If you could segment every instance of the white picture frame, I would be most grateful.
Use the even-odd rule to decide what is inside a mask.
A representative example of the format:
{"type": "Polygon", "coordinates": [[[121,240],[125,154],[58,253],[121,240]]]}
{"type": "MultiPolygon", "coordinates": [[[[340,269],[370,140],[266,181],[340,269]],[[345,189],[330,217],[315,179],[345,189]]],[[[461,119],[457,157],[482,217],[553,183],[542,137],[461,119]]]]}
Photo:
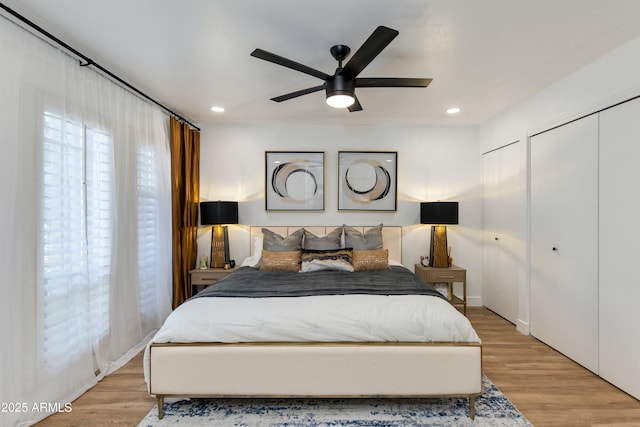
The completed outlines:
{"type": "Polygon", "coordinates": [[[316,151],[288,152],[284,151],[265,151],[265,210],[270,211],[324,211],[324,152],[316,151]]]}
{"type": "Polygon", "coordinates": [[[338,210],[381,211],[397,211],[397,152],[387,151],[339,151],[338,156],[338,210]]]}

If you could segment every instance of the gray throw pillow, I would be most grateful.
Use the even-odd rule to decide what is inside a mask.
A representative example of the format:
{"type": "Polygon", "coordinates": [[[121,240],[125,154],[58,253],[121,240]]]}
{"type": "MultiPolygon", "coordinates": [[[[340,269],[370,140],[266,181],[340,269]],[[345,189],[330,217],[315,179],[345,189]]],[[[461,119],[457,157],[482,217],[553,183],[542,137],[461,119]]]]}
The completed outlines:
{"type": "Polygon", "coordinates": [[[316,236],[307,230],[304,231],[304,235],[303,248],[309,250],[335,250],[341,248],[341,240],[343,229],[343,227],[338,227],[325,236],[321,237],[316,236]]]}
{"type": "Polygon", "coordinates": [[[262,228],[263,236],[263,249],[272,252],[288,252],[301,250],[302,246],[302,241],[304,234],[304,229],[301,228],[288,236],[284,237],[265,228],[262,228]]]}
{"type": "Polygon", "coordinates": [[[378,226],[372,227],[363,234],[355,228],[349,226],[343,225],[345,236],[345,247],[351,248],[354,250],[366,250],[381,249],[383,248],[382,233],[382,223],[378,226]]]}

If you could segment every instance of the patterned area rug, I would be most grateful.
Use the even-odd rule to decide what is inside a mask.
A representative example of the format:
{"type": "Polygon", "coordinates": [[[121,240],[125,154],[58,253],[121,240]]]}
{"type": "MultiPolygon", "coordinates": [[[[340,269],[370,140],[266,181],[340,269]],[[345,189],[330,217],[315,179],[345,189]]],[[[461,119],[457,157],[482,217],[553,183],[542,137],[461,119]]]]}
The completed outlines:
{"type": "Polygon", "coordinates": [[[153,408],[137,427],[186,426],[234,426],[267,427],[384,426],[394,427],[415,426],[532,426],[529,422],[486,376],[483,376],[483,394],[476,399],[476,416],[474,420],[468,419],[468,398],[402,399],[199,399],[183,400],[173,403],[165,403],[165,416],[161,421],[157,417],[157,407],[153,408]]]}

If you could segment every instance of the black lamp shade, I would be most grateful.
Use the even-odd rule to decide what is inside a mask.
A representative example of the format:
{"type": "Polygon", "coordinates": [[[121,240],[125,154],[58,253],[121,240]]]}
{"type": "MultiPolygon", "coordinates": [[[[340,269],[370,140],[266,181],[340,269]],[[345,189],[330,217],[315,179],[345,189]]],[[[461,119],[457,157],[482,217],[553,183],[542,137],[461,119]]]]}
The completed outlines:
{"type": "Polygon", "coordinates": [[[420,205],[420,223],[423,224],[441,225],[454,224],[458,224],[458,202],[422,202],[420,205]]]}
{"type": "Polygon", "coordinates": [[[213,201],[209,202],[200,202],[200,219],[201,225],[238,224],[238,202],[232,201],[213,201]]]}

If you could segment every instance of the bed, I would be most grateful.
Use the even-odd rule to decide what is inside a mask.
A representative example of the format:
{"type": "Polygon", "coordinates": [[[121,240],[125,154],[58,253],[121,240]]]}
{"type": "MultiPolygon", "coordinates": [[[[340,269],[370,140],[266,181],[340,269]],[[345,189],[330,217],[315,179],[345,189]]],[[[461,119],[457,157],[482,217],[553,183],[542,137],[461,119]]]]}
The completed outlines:
{"type": "Polygon", "coordinates": [[[163,417],[164,398],[169,397],[424,397],[461,396],[469,398],[469,417],[475,416],[475,399],[482,391],[481,342],[467,319],[444,298],[401,265],[402,227],[380,227],[348,227],[351,238],[347,243],[347,226],[280,227],[250,227],[251,255],[238,270],[183,304],[174,311],[146,348],[144,358],[145,376],[150,394],[157,397],[159,418],[163,417]],[[280,272],[281,257],[296,250],[266,250],[273,236],[281,239],[276,244],[296,239],[301,232],[314,250],[302,250],[302,272],[280,272]],[[383,271],[370,266],[372,262],[384,262],[379,250],[351,250],[347,258],[324,248],[330,238],[334,240],[340,228],[340,247],[376,244],[376,237],[389,264],[383,271]],[[293,277],[297,284],[278,285],[279,276],[293,277]],[[305,288],[323,288],[320,295],[304,293],[305,288]],[[347,271],[349,263],[359,271],[347,271]],[[273,289],[276,294],[260,294],[273,289]],[[327,272],[325,262],[333,266],[327,272]]]}

